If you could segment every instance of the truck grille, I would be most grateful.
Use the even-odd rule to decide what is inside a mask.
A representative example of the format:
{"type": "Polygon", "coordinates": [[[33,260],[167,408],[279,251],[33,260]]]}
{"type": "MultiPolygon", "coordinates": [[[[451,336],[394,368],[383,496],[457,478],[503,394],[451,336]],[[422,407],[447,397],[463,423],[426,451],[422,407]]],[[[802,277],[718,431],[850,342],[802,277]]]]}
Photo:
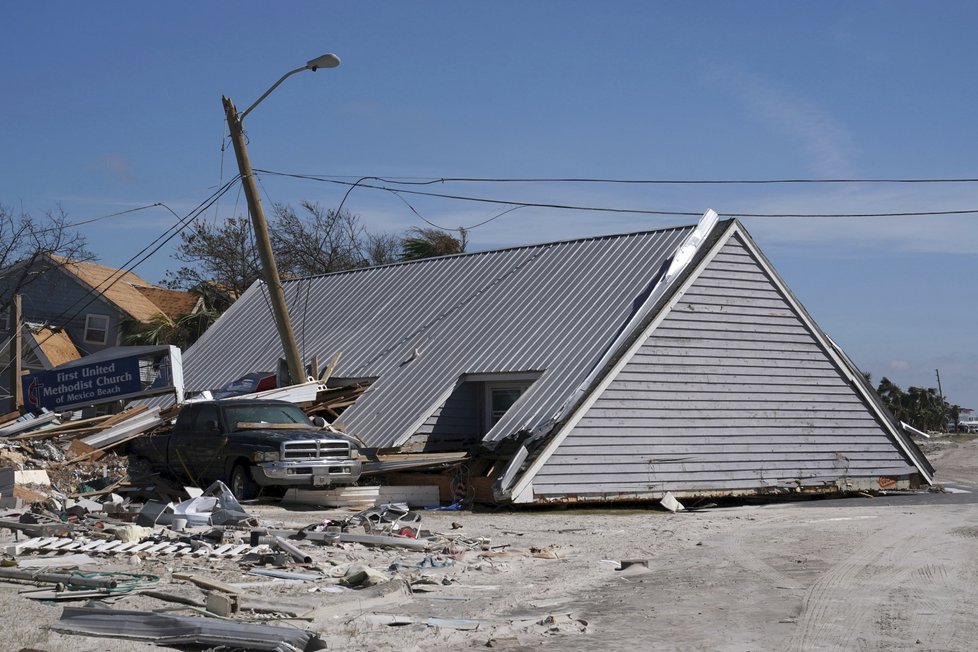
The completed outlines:
{"type": "Polygon", "coordinates": [[[281,457],[282,461],[297,460],[305,460],[327,458],[349,458],[351,445],[347,442],[340,440],[304,440],[286,442],[282,444],[282,452],[281,457]]]}

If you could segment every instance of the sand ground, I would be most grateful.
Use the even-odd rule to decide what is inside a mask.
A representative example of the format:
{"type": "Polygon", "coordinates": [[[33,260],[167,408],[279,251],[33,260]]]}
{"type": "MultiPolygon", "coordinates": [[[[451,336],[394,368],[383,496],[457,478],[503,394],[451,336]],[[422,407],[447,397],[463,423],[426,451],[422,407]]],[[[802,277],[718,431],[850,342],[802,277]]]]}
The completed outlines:
{"type": "MultiPolygon", "coordinates": [[[[245,574],[234,560],[100,559],[96,568],[160,575],[162,589],[202,601],[203,591],[171,577],[178,570],[243,584],[247,595],[310,607],[307,620],[276,623],[318,631],[330,649],[427,650],[475,648],[589,650],[974,650],[978,633],[978,503],[922,504],[894,496],[867,499],[729,507],[674,514],[653,509],[423,512],[422,528],[467,540],[489,538],[490,551],[454,545],[454,566],[401,571],[412,583],[413,594],[333,593],[338,589],[321,583],[291,583],[245,574]],[[619,570],[621,560],[648,560],[648,564],[619,570]]],[[[66,603],[37,602],[18,595],[26,586],[0,582],[0,611],[4,619],[0,650],[40,649],[47,652],[112,651],[161,649],[149,643],[80,636],[53,631],[66,603]]],[[[315,565],[336,576],[355,563],[386,571],[395,560],[415,564],[425,558],[421,552],[302,544],[315,565]]],[[[978,489],[978,440],[945,440],[927,445],[940,480],[978,489]]],[[[304,525],[347,512],[296,511],[273,503],[248,506],[265,524],[304,525]]],[[[147,610],[178,607],[151,597],[130,594],[110,601],[113,608],[147,610]]]]}

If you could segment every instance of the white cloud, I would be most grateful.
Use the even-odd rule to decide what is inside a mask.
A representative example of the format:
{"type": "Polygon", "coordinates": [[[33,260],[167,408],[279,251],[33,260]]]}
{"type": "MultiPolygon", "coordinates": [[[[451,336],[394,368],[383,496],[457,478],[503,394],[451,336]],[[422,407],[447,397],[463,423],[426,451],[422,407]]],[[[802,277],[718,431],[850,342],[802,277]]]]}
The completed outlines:
{"type": "Polygon", "coordinates": [[[809,99],[793,94],[771,81],[730,64],[725,64],[715,67],[710,79],[713,83],[724,89],[743,105],[750,115],[775,133],[793,140],[808,157],[813,172],[823,176],[850,177],[852,170],[851,158],[855,148],[853,139],[847,129],[824,109],[809,99]]]}

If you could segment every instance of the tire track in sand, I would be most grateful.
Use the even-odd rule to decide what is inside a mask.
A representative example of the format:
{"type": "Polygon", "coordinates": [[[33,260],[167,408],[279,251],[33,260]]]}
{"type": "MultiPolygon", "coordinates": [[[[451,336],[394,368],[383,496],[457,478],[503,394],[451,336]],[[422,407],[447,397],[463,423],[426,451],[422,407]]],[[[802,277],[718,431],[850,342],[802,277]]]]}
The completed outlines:
{"type": "Polygon", "coordinates": [[[901,564],[911,545],[905,529],[895,526],[881,528],[858,540],[851,553],[820,576],[804,595],[797,631],[786,648],[791,651],[878,649],[880,637],[877,614],[891,592],[901,585],[912,572],[901,564]]]}

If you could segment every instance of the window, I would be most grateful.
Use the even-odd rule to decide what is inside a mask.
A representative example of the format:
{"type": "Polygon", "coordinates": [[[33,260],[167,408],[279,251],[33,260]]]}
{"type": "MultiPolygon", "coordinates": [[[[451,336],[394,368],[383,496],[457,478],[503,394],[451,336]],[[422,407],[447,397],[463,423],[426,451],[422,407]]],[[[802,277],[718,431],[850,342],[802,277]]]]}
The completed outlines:
{"type": "Polygon", "coordinates": [[[11,330],[10,317],[10,309],[5,309],[0,312],[0,333],[6,333],[11,330]]]}
{"type": "Polygon", "coordinates": [[[516,402],[528,387],[530,383],[520,384],[498,384],[486,383],[486,421],[487,429],[494,426],[516,402]]]}
{"type": "Polygon", "coordinates": [[[104,315],[88,314],[86,318],[84,339],[85,343],[96,344],[106,344],[108,340],[109,317],[104,315]]]}
{"type": "Polygon", "coordinates": [[[211,434],[215,432],[208,429],[208,424],[215,424],[220,428],[219,415],[217,407],[212,405],[201,405],[193,420],[191,427],[192,431],[196,434],[211,434]]]}

